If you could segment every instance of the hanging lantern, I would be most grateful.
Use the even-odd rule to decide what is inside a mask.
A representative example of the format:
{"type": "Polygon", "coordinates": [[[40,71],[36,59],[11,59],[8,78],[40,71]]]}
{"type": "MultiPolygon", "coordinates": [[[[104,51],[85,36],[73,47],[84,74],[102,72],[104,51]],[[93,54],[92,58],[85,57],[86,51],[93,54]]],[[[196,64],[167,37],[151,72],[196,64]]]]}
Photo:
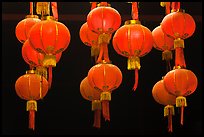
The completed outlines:
{"type": "Polygon", "coordinates": [[[118,88],[122,81],[122,74],[119,68],[113,64],[101,63],[94,66],[89,70],[88,75],[88,80],[91,87],[96,89],[100,91],[101,92],[100,99],[102,102],[102,110],[103,116],[105,119],[110,121],[109,105],[109,101],[111,101],[111,95],[112,91],[118,88]]]}
{"type": "Polygon", "coordinates": [[[164,84],[163,79],[159,81],[153,86],[152,93],[152,95],[155,101],[160,104],[165,106],[164,109],[164,117],[168,116],[168,130],[169,132],[173,132],[172,121],[172,115],[176,114],[174,112],[174,106],[176,103],[176,96],[169,94],[169,93],[165,87],[164,84]]]}
{"type": "MultiPolygon", "coordinates": [[[[30,69],[34,69],[35,66],[36,70],[35,73],[39,74],[43,76],[47,79],[47,68],[45,67],[43,67],[44,54],[40,53],[33,49],[30,44],[28,40],[26,40],[22,47],[22,56],[24,60],[28,65],[29,63],[30,69]]],[[[59,53],[55,55],[56,57],[56,63],[60,60],[62,53],[59,53]]],[[[50,77],[49,78],[50,80],[50,77]]]]}
{"type": "Polygon", "coordinates": [[[42,99],[47,93],[48,91],[48,83],[46,79],[40,75],[34,73],[34,70],[29,70],[31,71],[27,71],[26,74],[18,78],[15,84],[15,89],[18,96],[22,99],[27,100],[27,111],[29,111],[29,128],[34,130],[35,128],[35,111],[37,111],[37,104],[36,100],[42,99]]]}
{"type": "Polygon", "coordinates": [[[108,53],[108,49],[107,45],[109,44],[113,31],[114,32],[120,27],[121,21],[121,17],[118,11],[111,7],[110,6],[107,2],[100,2],[97,7],[91,10],[87,16],[87,23],[90,30],[98,34],[99,34],[98,39],[98,44],[100,48],[100,51],[99,56],[96,62],[98,63],[102,63],[104,59],[107,63],[108,63],[112,62],[109,60],[108,53]]]}
{"type": "Polygon", "coordinates": [[[183,115],[184,107],[188,106],[187,105],[186,97],[184,96],[187,96],[191,94],[196,90],[197,86],[197,78],[195,74],[191,71],[187,69],[175,69],[170,71],[165,75],[164,80],[164,84],[167,90],[171,94],[176,96],[176,107],[181,107],[181,120],[180,122],[182,126],[183,124],[183,115]]]}
{"type": "Polygon", "coordinates": [[[98,34],[92,31],[88,28],[88,25],[86,21],[81,27],[80,30],[79,34],[80,36],[81,41],[86,45],[91,47],[91,56],[94,57],[95,57],[95,61],[96,61],[99,53],[98,36],[98,34]]]}
{"type": "Polygon", "coordinates": [[[100,123],[101,119],[101,106],[100,95],[101,93],[97,90],[93,88],[89,85],[88,78],[86,77],[81,81],[80,86],[80,92],[83,98],[87,100],[92,102],[92,111],[94,111],[94,122],[93,127],[100,128],[101,124],[100,125],[101,121],[100,123]]]}
{"type": "Polygon", "coordinates": [[[16,36],[18,40],[22,43],[23,43],[28,39],[28,35],[32,26],[36,24],[36,23],[41,21],[37,15],[33,15],[33,2],[30,2],[30,15],[27,15],[25,19],[21,20],[17,25],[15,31],[16,36]]]}
{"type": "Polygon", "coordinates": [[[167,65],[167,73],[170,69],[171,71],[170,60],[172,60],[172,50],[174,49],[173,45],[174,47],[174,39],[173,39],[170,37],[169,37],[162,31],[161,26],[159,26],[155,28],[152,32],[152,34],[154,42],[153,47],[158,50],[162,51],[162,60],[165,60],[167,65]]]}
{"type": "Polygon", "coordinates": [[[161,23],[161,27],[164,33],[165,33],[170,37],[174,38],[175,59],[175,67],[177,68],[178,66],[184,68],[186,68],[186,66],[183,49],[184,47],[184,39],[186,39],[193,35],[194,31],[195,31],[196,25],[194,20],[192,16],[186,13],[185,12],[184,10],[180,9],[180,2],[172,2],[172,13],[169,14],[164,17],[161,23]]]}

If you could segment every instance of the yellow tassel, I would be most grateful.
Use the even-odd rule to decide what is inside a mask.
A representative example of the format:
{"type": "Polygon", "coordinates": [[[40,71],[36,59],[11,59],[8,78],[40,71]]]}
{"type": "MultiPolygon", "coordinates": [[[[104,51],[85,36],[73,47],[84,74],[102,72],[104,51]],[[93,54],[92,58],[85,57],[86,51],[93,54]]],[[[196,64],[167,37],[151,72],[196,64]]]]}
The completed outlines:
{"type": "Polygon", "coordinates": [[[109,44],[111,37],[111,35],[110,34],[102,33],[104,34],[100,34],[98,37],[98,43],[99,45],[103,43],[105,43],[109,44]]]}
{"type": "Polygon", "coordinates": [[[106,100],[110,101],[111,99],[111,93],[109,92],[102,92],[100,96],[100,100],[103,101],[101,100],[106,100]]]}
{"type": "Polygon", "coordinates": [[[129,70],[133,70],[138,69],[138,71],[141,67],[140,62],[140,58],[136,56],[134,57],[129,57],[128,60],[127,65],[128,63],[127,69],[129,70]]]}
{"type": "Polygon", "coordinates": [[[175,116],[174,106],[172,105],[168,105],[164,107],[164,117],[169,115],[171,110],[173,116],[174,114],[175,116]]]}
{"type": "Polygon", "coordinates": [[[166,6],[166,2],[160,2],[160,6],[165,7],[166,6]]]}
{"type": "Polygon", "coordinates": [[[99,46],[91,46],[91,57],[97,57],[98,56],[100,51],[99,46]]]}
{"type": "Polygon", "coordinates": [[[26,109],[27,111],[32,110],[38,111],[37,110],[37,102],[34,100],[29,100],[28,102],[27,100],[27,105],[26,109]]]}
{"type": "Polygon", "coordinates": [[[42,15],[49,15],[50,14],[49,3],[50,2],[37,2],[36,7],[36,13],[42,15]]]}
{"type": "Polygon", "coordinates": [[[99,100],[93,100],[92,103],[92,111],[99,110],[101,110],[101,101],[99,100]]]}
{"type": "Polygon", "coordinates": [[[187,102],[185,97],[181,96],[178,96],[176,99],[176,107],[182,107],[182,106],[186,107],[187,106],[187,102]]]}
{"type": "Polygon", "coordinates": [[[36,67],[35,73],[40,75],[46,78],[47,80],[47,68],[45,67],[40,66],[36,67]]]}
{"type": "Polygon", "coordinates": [[[43,63],[43,67],[50,67],[48,66],[56,67],[56,56],[54,55],[45,55],[44,58],[43,63]]]}
{"type": "Polygon", "coordinates": [[[178,38],[174,40],[174,49],[178,47],[184,48],[184,40],[179,38],[178,38]]]}
{"type": "Polygon", "coordinates": [[[172,52],[168,50],[166,50],[162,52],[162,60],[166,60],[167,61],[172,60],[172,52]]]}

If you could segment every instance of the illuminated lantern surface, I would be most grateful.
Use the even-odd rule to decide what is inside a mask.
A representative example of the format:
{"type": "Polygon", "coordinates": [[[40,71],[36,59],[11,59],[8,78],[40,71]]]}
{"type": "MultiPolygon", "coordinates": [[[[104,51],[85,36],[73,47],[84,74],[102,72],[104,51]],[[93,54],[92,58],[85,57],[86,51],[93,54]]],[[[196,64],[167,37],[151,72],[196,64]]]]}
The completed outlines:
{"type": "Polygon", "coordinates": [[[100,128],[100,124],[101,110],[101,105],[100,96],[101,92],[96,89],[92,88],[89,83],[88,80],[88,78],[86,77],[81,81],[80,86],[80,92],[83,98],[92,102],[92,111],[94,111],[94,122],[93,126],[97,128],[100,128]]]}
{"type": "Polygon", "coordinates": [[[140,68],[140,61],[139,57],[145,56],[147,54],[151,51],[153,44],[153,39],[151,31],[146,27],[140,24],[141,23],[137,20],[129,20],[125,22],[125,24],[116,31],[113,37],[113,46],[116,52],[121,55],[128,58],[128,67],[127,65],[128,70],[135,70],[135,83],[133,89],[134,90],[136,90],[138,82],[138,71],[140,68]]]}
{"type": "Polygon", "coordinates": [[[29,111],[29,128],[34,130],[35,128],[35,111],[37,111],[37,104],[36,100],[42,99],[47,93],[48,91],[48,83],[46,79],[40,75],[34,73],[34,70],[31,70],[27,72],[28,73],[18,78],[15,84],[15,89],[18,96],[22,99],[27,100],[27,111],[29,111]]]}
{"type": "Polygon", "coordinates": [[[111,99],[111,95],[112,91],[118,88],[122,81],[122,74],[120,70],[117,66],[116,66],[112,64],[102,63],[100,64],[95,65],[89,70],[88,75],[88,80],[91,87],[96,89],[100,91],[101,91],[101,95],[100,99],[102,102],[102,107],[103,115],[105,119],[106,120],[110,120],[109,107],[109,102],[111,99]]]}
{"type": "Polygon", "coordinates": [[[28,37],[30,30],[36,23],[41,21],[38,17],[37,15],[27,15],[25,19],[21,20],[17,25],[15,31],[16,36],[18,40],[22,43],[24,43],[28,38],[28,37]]]}
{"type": "Polygon", "coordinates": [[[155,101],[160,104],[165,106],[164,109],[164,115],[165,117],[168,116],[168,131],[171,132],[173,131],[172,124],[172,115],[174,115],[174,106],[172,106],[176,104],[176,96],[169,94],[166,88],[165,88],[163,80],[161,80],[157,82],[153,87],[152,91],[152,95],[155,101]]]}
{"type": "Polygon", "coordinates": [[[164,77],[164,84],[166,88],[169,93],[176,96],[176,107],[181,107],[181,123],[183,126],[183,108],[187,106],[187,102],[185,96],[187,96],[191,94],[196,90],[198,82],[197,83],[197,78],[195,74],[191,71],[187,69],[176,69],[169,71],[164,77]]]}

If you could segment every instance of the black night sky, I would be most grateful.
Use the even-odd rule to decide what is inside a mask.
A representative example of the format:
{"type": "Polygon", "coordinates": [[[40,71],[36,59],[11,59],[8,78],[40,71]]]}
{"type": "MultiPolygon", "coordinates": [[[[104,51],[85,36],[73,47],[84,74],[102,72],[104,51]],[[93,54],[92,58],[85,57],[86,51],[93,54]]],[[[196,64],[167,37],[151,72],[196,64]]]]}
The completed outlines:
{"type": "MultiPolygon", "coordinates": [[[[90,55],[90,48],[82,43],[79,36],[80,27],[86,22],[86,17],[90,10],[90,6],[89,2],[58,2],[58,7],[59,21],[66,25],[70,31],[71,35],[71,41],[68,48],[64,51],[60,60],[55,68],[53,68],[53,76],[52,87],[43,99],[38,101],[38,110],[36,114],[36,128],[34,132],[28,128],[28,113],[26,110],[26,101],[18,97],[15,91],[15,83],[18,78],[24,74],[30,68],[22,58],[21,49],[22,45],[17,39],[15,35],[15,27],[29,12],[29,2],[2,2],[2,69],[1,76],[2,80],[1,85],[1,122],[2,134],[7,135],[65,135],[164,135],[169,134],[167,131],[167,119],[163,115],[163,106],[157,103],[152,96],[152,88],[156,82],[160,80],[166,73],[166,68],[165,63],[161,58],[161,52],[153,48],[150,53],[145,56],[140,58],[141,68],[139,71],[139,81],[137,90],[133,93],[132,88],[134,81],[134,71],[127,70],[127,58],[117,54],[112,45],[112,39],[108,46],[109,50],[109,57],[113,64],[119,67],[123,75],[123,79],[119,88],[113,91],[112,95],[112,99],[110,103],[110,122],[105,122],[101,116],[101,129],[96,129],[92,127],[94,114],[91,110],[91,103],[83,98],[80,93],[80,83],[87,75],[89,70],[94,64],[94,60],[90,55]]],[[[196,25],[196,29],[192,37],[185,39],[185,46],[184,50],[186,63],[188,69],[194,72],[198,79],[198,86],[195,92],[191,95],[187,96],[187,101],[188,105],[184,111],[184,125],[180,126],[180,117],[178,108],[175,107],[175,116],[173,116],[173,135],[201,135],[203,131],[202,120],[202,104],[203,80],[202,76],[203,72],[202,55],[202,2],[181,2],[181,8],[195,19],[196,25]]],[[[151,31],[159,25],[165,15],[165,9],[161,7],[159,2],[140,2],[139,13],[139,17],[142,24],[150,29],[151,31]]],[[[111,6],[121,14],[122,20],[121,27],[125,21],[131,19],[131,5],[125,2],[110,2],[111,6]]],[[[170,65],[174,65],[173,59],[170,65]]]]}

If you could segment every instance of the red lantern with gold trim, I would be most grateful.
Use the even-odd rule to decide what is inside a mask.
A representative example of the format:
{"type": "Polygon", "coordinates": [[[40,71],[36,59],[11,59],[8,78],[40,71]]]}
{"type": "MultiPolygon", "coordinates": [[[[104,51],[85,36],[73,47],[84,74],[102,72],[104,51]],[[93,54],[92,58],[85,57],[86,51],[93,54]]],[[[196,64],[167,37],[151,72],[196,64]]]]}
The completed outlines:
{"type": "Polygon", "coordinates": [[[152,95],[155,101],[160,104],[165,106],[164,109],[164,117],[168,116],[168,131],[171,132],[173,131],[172,124],[172,115],[176,114],[174,112],[174,106],[176,103],[176,96],[169,94],[169,93],[165,87],[163,80],[163,79],[159,81],[153,86],[152,93],[152,95]]]}
{"type": "Polygon", "coordinates": [[[181,125],[183,125],[183,115],[184,107],[188,106],[187,105],[186,97],[184,96],[187,96],[191,94],[196,90],[198,82],[197,83],[197,78],[195,74],[190,70],[186,69],[176,69],[169,71],[164,77],[164,84],[166,88],[169,93],[176,96],[176,107],[181,107],[181,125]]]}
{"type": "Polygon", "coordinates": [[[111,94],[113,90],[117,89],[120,85],[122,81],[122,74],[119,68],[116,66],[112,64],[105,63],[101,63],[94,66],[89,70],[88,75],[88,80],[91,87],[101,91],[100,99],[102,102],[102,108],[103,116],[105,119],[110,121],[109,105],[109,101],[111,101],[111,94]]]}
{"type": "Polygon", "coordinates": [[[101,126],[100,122],[101,120],[101,105],[100,96],[101,92],[96,89],[92,88],[89,83],[88,80],[88,78],[86,77],[81,81],[80,86],[80,92],[83,98],[92,102],[92,111],[94,111],[94,122],[93,127],[100,128],[101,126]]]}
{"type": "Polygon", "coordinates": [[[18,96],[22,99],[27,100],[27,111],[29,111],[29,128],[34,130],[35,128],[35,111],[37,111],[37,104],[36,100],[42,99],[47,93],[48,91],[48,83],[46,79],[40,75],[34,73],[34,70],[30,70],[26,72],[26,74],[18,78],[15,84],[15,89],[18,96]]]}

